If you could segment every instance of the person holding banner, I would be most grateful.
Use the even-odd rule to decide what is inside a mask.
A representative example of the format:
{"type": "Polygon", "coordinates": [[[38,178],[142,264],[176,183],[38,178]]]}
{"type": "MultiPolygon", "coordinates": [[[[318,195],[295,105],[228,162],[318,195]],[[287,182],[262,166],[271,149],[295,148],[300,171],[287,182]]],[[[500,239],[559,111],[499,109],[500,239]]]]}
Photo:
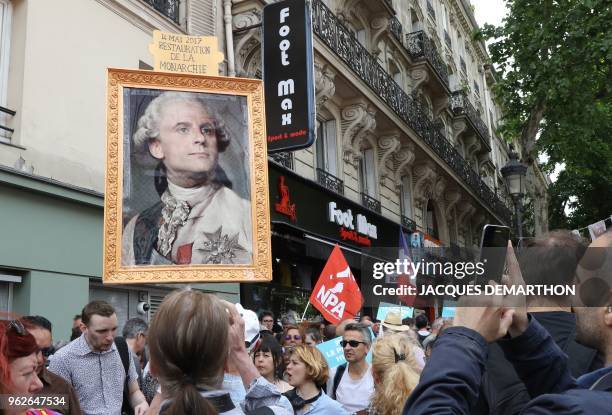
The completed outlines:
{"type": "Polygon", "coordinates": [[[329,367],[322,353],[316,348],[305,345],[300,345],[289,351],[289,363],[287,367],[288,383],[296,389],[289,391],[284,394],[289,400],[293,407],[295,415],[348,415],[340,403],[336,402],[324,393],[323,389],[329,377],[329,367]]]}

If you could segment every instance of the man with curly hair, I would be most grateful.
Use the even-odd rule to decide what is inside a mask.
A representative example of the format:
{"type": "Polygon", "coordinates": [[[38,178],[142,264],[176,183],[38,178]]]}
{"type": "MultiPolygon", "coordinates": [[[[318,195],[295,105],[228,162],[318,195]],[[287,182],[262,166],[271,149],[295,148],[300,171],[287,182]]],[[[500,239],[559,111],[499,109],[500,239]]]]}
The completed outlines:
{"type": "Polygon", "coordinates": [[[219,166],[219,153],[224,152],[230,144],[230,138],[221,119],[213,108],[204,101],[201,94],[181,92],[165,92],[152,100],[139,120],[136,131],[132,137],[136,154],[141,163],[156,163],[155,176],[155,185],[161,196],[160,201],[137,215],[129,221],[123,232],[122,265],[211,264],[248,264],[252,262],[252,239],[250,202],[242,198],[224,184],[222,171],[219,166]]]}

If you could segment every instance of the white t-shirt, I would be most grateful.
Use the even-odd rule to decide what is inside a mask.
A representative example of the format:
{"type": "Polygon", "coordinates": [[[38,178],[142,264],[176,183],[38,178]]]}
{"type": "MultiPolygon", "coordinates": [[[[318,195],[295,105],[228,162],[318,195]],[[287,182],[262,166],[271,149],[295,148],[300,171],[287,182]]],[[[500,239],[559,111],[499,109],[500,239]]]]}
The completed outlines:
{"type": "Polygon", "coordinates": [[[352,379],[349,373],[348,366],[345,370],[336,391],[336,400],[344,407],[347,412],[352,413],[365,409],[369,407],[374,388],[374,383],[371,368],[369,364],[364,374],[361,378],[356,380],[352,379]]]}

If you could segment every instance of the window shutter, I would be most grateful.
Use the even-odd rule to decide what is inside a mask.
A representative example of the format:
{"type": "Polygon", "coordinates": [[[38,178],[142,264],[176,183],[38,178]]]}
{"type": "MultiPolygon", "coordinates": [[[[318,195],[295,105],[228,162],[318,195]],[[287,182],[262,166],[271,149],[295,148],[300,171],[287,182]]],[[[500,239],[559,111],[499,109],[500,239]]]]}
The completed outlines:
{"type": "Polygon", "coordinates": [[[187,30],[190,35],[211,36],[216,36],[216,31],[217,3],[215,0],[187,0],[187,30]]]}
{"type": "Polygon", "coordinates": [[[149,294],[150,308],[149,313],[150,319],[152,319],[159,308],[165,297],[166,293],[160,292],[161,293],[155,292],[150,292],[149,294]]]}

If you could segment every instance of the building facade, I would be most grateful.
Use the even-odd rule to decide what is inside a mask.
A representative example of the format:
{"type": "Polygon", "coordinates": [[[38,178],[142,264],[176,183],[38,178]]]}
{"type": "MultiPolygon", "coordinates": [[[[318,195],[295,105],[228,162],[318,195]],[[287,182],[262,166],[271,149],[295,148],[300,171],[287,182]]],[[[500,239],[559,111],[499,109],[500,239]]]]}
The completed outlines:
{"type": "MultiPolygon", "coordinates": [[[[174,286],[102,286],[103,200],[106,141],[106,71],[108,67],[139,69],[149,69],[153,62],[148,49],[153,30],[218,36],[220,49],[226,54],[223,1],[180,0],[166,1],[148,0],[59,0],[55,2],[32,0],[0,0],[0,303],[0,310],[21,314],[41,314],[53,321],[55,340],[69,339],[73,316],[91,299],[105,299],[117,307],[120,326],[129,317],[149,317],[163,298],[174,286]],[[151,310],[143,315],[137,311],[140,302],[151,303],[151,310]]],[[[231,301],[239,302],[239,284],[193,284],[197,288],[218,293],[231,301]]],[[[226,74],[227,61],[219,69],[226,74]]]]}
{"type": "MultiPolygon", "coordinates": [[[[513,203],[507,192],[500,170],[509,160],[509,145],[496,131],[502,114],[495,103],[492,87],[498,81],[483,42],[472,38],[477,28],[470,3],[466,0],[311,0],[313,32],[316,109],[316,143],[308,149],[272,155],[274,162],[321,189],[322,200],[335,193],[355,210],[360,206],[376,217],[395,225],[391,239],[397,245],[397,227],[401,227],[408,237],[415,232],[421,234],[434,245],[473,249],[478,246],[482,229],[485,223],[512,225],[513,203]]],[[[261,10],[270,1],[258,0],[234,0],[232,10],[236,76],[261,78],[261,10]]],[[[297,265],[294,254],[283,268],[283,257],[274,258],[282,271],[275,275],[274,284],[304,287],[305,296],[319,275],[297,265]]],[[[543,189],[534,200],[540,207],[536,232],[546,230],[545,182],[539,181],[536,188],[543,189]]],[[[293,226],[311,241],[315,230],[301,227],[299,215],[293,226]]],[[[327,235],[325,243],[338,243],[347,250],[354,248],[340,238],[327,235]]],[[[281,226],[272,226],[277,237],[283,233],[281,226]]],[[[296,235],[291,233],[284,243],[295,242],[296,235]]],[[[278,201],[271,198],[271,207],[278,201]]]]}
{"type": "MultiPolygon", "coordinates": [[[[397,241],[397,228],[409,233],[419,232],[438,245],[475,247],[484,223],[511,223],[511,208],[499,170],[508,160],[508,146],[495,131],[501,115],[490,92],[496,78],[483,43],[471,38],[476,25],[469,3],[465,0],[312,0],[317,116],[317,140],[310,149],[275,155],[270,164],[271,207],[278,202],[278,177],[283,176],[294,186],[312,190],[323,207],[334,201],[339,208],[357,211],[381,232],[369,241],[377,247],[397,241]]],[[[101,285],[103,226],[103,201],[106,128],[106,68],[150,69],[153,62],[148,50],[153,30],[215,36],[226,59],[219,67],[221,75],[261,78],[261,14],[267,0],[59,0],[52,2],[29,0],[0,0],[0,263],[0,310],[48,316],[56,326],[56,337],[63,340],[70,334],[71,318],[90,299],[106,298],[120,310],[120,321],[136,315],[139,302],[150,302],[154,308],[172,286],[109,287],[101,285]]],[[[285,215],[273,211],[274,282],[268,285],[208,284],[197,287],[216,292],[233,301],[242,300],[254,308],[272,307],[279,312],[302,304],[335,242],[347,249],[350,264],[358,269],[359,242],[339,236],[337,228],[299,227],[310,219],[285,220],[285,215]]],[[[535,221],[539,230],[546,229],[545,214],[535,221]]]]}

